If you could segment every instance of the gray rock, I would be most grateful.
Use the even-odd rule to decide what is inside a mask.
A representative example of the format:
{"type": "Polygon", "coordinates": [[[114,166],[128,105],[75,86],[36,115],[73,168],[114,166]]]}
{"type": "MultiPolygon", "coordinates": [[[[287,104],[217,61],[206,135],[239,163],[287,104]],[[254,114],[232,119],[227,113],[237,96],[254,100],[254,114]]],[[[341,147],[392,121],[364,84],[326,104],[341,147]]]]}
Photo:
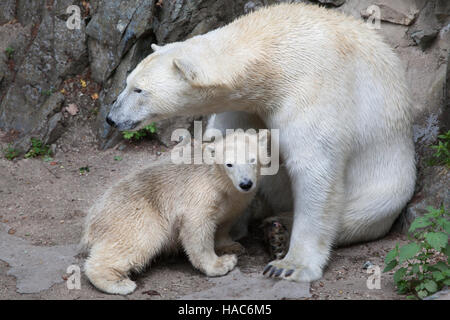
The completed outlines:
{"type": "MultiPolygon", "coordinates": [[[[408,26],[412,24],[416,18],[420,10],[415,9],[410,6],[405,7],[403,11],[390,5],[384,4],[375,4],[379,7],[380,11],[380,18],[382,21],[386,21],[391,23],[403,25],[408,26]]],[[[368,18],[370,15],[366,9],[360,11],[360,13],[363,18],[368,18]]]]}
{"type": "Polygon", "coordinates": [[[449,18],[450,16],[450,1],[446,0],[438,0],[436,1],[435,10],[435,14],[437,18],[441,20],[445,20],[449,18]]]}
{"type": "Polygon", "coordinates": [[[336,7],[338,7],[344,4],[346,0],[317,0],[317,2],[318,2],[325,5],[330,5],[336,7]]]}
{"type": "Polygon", "coordinates": [[[33,25],[38,24],[41,20],[44,14],[45,10],[45,0],[16,0],[16,17],[19,22],[23,25],[33,25]]]}
{"type": "Polygon", "coordinates": [[[163,44],[182,40],[197,35],[224,25],[230,22],[235,18],[243,13],[246,1],[217,1],[205,0],[193,1],[175,0],[170,2],[165,3],[161,9],[159,9],[158,19],[155,19],[154,32],[158,43],[163,44]]]}
{"type": "Polygon", "coordinates": [[[261,1],[249,1],[245,4],[244,9],[244,13],[249,13],[255,11],[264,6],[264,3],[261,1]]]}
{"type": "Polygon", "coordinates": [[[8,234],[5,227],[0,224],[0,260],[7,262],[10,268],[7,274],[16,277],[17,292],[22,293],[36,293],[48,289],[53,285],[64,281],[62,277],[65,275],[67,268],[77,260],[73,256],[77,254],[77,245],[70,245],[46,247],[33,246],[26,241],[18,237],[8,234]]]}
{"type": "Polygon", "coordinates": [[[447,288],[444,289],[428,297],[424,298],[424,300],[450,300],[450,291],[447,286],[447,288]]]}
{"type": "Polygon", "coordinates": [[[436,38],[438,34],[438,30],[433,30],[427,31],[421,30],[415,32],[411,34],[412,39],[414,40],[416,44],[420,46],[422,50],[426,50],[429,46],[430,47],[433,42],[436,38]]]}
{"type": "Polygon", "coordinates": [[[443,204],[447,209],[450,208],[450,169],[446,166],[435,166],[431,167],[427,167],[421,170],[418,182],[417,191],[413,198],[408,205],[405,213],[399,227],[402,231],[406,232],[411,222],[417,217],[424,215],[427,211],[427,207],[431,206],[435,208],[439,208],[443,204]]]}
{"type": "Polygon", "coordinates": [[[15,17],[15,11],[16,1],[14,0],[3,0],[0,4],[0,25],[4,24],[14,19],[15,17]]]}
{"type": "Polygon", "coordinates": [[[17,70],[14,83],[7,89],[6,94],[0,106],[0,127],[7,130],[14,129],[20,132],[19,139],[14,143],[14,147],[22,152],[26,151],[31,136],[41,139],[45,143],[50,139],[54,139],[58,136],[51,129],[58,129],[61,118],[55,115],[60,107],[64,98],[60,93],[54,94],[64,78],[80,72],[86,66],[87,60],[85,44],[86,40],[84,22],[80,30],[69,30],[66,26],[66,21],[56,17],[50,11],[46,11],[36,36],[25,55],[23,62],[17,70]]]}
{"type": "Polygon", "coordinates": [[[87,27],[86,32],[90,38],[88,43],[91,62],[92,78],[101,83],[107,80],[115,69],[120,64],[121,59],[140,37],[148,35],[151,31],[154,5],[152,1],[138,0],[132,0],[128,1],[104,1],[99,3],[97,12],[92,18],[87,27]]]}

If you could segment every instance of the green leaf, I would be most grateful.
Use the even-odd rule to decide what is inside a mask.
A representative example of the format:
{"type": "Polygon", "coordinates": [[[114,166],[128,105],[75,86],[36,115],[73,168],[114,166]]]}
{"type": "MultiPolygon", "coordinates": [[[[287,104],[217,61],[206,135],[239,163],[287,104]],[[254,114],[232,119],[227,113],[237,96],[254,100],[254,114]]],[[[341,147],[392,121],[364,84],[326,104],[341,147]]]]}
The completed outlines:
{"type": "Polygon", "coordinates": [[[403,278],[405,275],[407,271],[407,269],[402,267],[403,268],[398,269],[395,273],[393,277],[395,283],[398,283],[403,280],[403,278]]]}
{"type": "Polygon", "coordinates": [[[445,279],[445,277],[442,272],[438,271],[433,271],[435,272],[432,272],[433,279],[438,282],[439,282],[445,279]]]}
{"type": "Polygon", "coordinates": [[[431,225],[433,223],[426,217],[417,217],[412,223],[409,229],[409,231],[410,233],[416,230],[417,229],[426,227],[431,225]]]}
{"type": "Polygon", "coordinates": [[[440,261],[436,263],[433,267],[443,272],[448,270],[449,269],[447,265],[442,261],[440,261]]]}
{"type": "Polygon", "coordinates": [[[431,293],[433,293],[437,291],[438,289],[437,283],[435,281],[431,280],[428,280],[424,282],[424,286],[426,290],[427,290],[431,293]]]}
{"type": "Polygon", "coordinates": [[[420,269],[419,264],[415,264],[412,266],[412,270],[411,270],[413,274],[416,274],[420,272],[420,269]]]}
{"type": "Polygon", "coordinates": [[[393,260],[389,263],[388,263],[383,271],[383,273],[388,272],[395,268],[396,267],[398,263],[397,260],[393,260]]]}
{"type": "Polygon", "coordinates": [[[444,280],[443,283],[444,285],[449,286],[450,284],[450,278],[448,278],[444,280]]]}
{"type": "Polygon", "coordinates": [[[440,225],[442,226],[445,231],[445,232],[450,234],[450,221],[444,218],[439,219],[441,220],[440,225]]]}
{"type": "Polygon", "coordinates": [[[417,293],[419,297],[420,298],[422,299],[428,296],[428,292],[425,290],[421,290],[417,292],[417,293]]]}
{"type": "Polygon", "coordinates": [[[413,242],[405,245],[400,248],[399,253],[399,261],[400,263],[412,258],[421,250],[421,246],[418,244],[413,242]]]}
{"type": "Polygon", "coordinates": [[[388,252],[385,259],[385,264],[388,264],[394,260],[398,255],[398,244],[395,248],[388,252]]]}
{"type": "Polygon", "coordinates": [[[431,247],[432,247],[436,250],[441,250],[439,249],[445,248],[448,242],[448,237],[445,233],[441,232],[430,232],[425,235],[425,239],[431,247]]]}

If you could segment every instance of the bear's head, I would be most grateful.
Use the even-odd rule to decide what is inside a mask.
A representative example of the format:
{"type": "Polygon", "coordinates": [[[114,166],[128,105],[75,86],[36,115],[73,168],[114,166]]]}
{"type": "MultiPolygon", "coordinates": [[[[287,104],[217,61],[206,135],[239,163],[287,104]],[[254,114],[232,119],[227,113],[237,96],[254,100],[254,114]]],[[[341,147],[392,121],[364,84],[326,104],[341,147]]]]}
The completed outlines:
{"type": "Polygon", "coordinates": [[[213,158],[212,162],[220,165],[236,189],[243,193],[255,191],[259,182],[261,170],[261,166],[259,148],[267,148],[269,136],[269,131],[265,134],[260,134],[244,132],[237,129],[234,133],[226,135],[224,139],[221,139],[212,143],[208,143],[203,146],[205,154],[213,158]]]}
{"type": "Polygon", "coordinates": [[[163,47],[152,45],[154,52],[142,61],[130,74],[127,78],[126,87],[120,94],[114,102],[106,120],[111,126],[116,127],[120,130],[137,130],[153,122],[179,115],[200,115],[217,112],[214,108],[222,90],[226,90],[222,80],[217,81],[219,75],[223,70],[213,63],[207,63],[208,56],[201,47],[184,42],[168,44],[163,47]],[[213,106],[208,109],[204,106],[213,106]]]}

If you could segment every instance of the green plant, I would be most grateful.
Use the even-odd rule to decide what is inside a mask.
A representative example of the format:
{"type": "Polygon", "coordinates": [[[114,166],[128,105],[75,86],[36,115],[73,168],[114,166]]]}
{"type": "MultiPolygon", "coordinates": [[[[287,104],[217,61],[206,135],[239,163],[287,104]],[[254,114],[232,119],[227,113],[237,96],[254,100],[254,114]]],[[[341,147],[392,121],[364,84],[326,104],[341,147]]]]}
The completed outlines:
{"type": "Polygon", "coordinates": [[[399,248],[398,243],[395,248],[388,253],[385,259],[386,266],[383,272],[387,272],[398,266],[401,266],[395,273],[393,278],[399,293],[404,294],[409,294],[408,298],[423,298],[438,291],[443,287],[450,284],[450,275],[449,262],[450,249],[448,239],[450,232],[450,227],[449,214],[442,205],[440,209],[436,209],[432,207],[427,208],[427,213],[422,217],[416,218],[412,223],[408,231],[410,235],[411,242],[399,248]]]}
{"type": "Polygon", "coordinates": [[[435,152],[429,160],[429,165],[444,165],[444,164],[450,167],[450,130],[445,133],[441,135],[438,136],[438,140],[437,145],[435,145],[431,146],[431,148],[436,151],[435,152]]]}
{"type": "Polygon", "coordinates": [[[41,94],[46,96],[50,96],[52,95],[54,91],[53,89],[48,89],[50,90],[43,90],[42,89],[41,94]]]}
{"type": "Polygon", "coordinates": [[[12,59],[13,55],[15,51],[12,47],[8,47],[5,49],[5,53],[8,59],[12,59]]]}
{"type": "Polygon", "coordinates": [[[114,159],[116,161],[121,161],[124,159],[120,156],[115,156],[114,159]]]}
{"type": "Polygon", "coordinates": [[[8,148],[3,149],[4,156],[6,159],[11,161],[17,157],[18,157],[19,153],[18,151],[11,146],[11,144],[10,144],[6,147],[8,148]]]}
{"type": "Polygon", "coordinates": [[[52,153],[49,146],[48,145],[44,145],[41,140],[35,138],[31,138],[31,147],[29,151],[25,154],[25,158],[34,158],[40,156],[51,156],[52,153]]]}
{"type": "Polygon", "coordinates": [[[138,141],[145,137],[155,133],[157,132],[156,123],[153,123],[149,125],[140,130],[136,131],[124,131],[123,133],[123,137],[128,140],[131,140],[138,141]]]}
{"type": "Polygon", "coordinates": [[[90,172],[90,170],[89,166],[84,166],[86,167],[80,167],[79,170],[80,175],[84,175],[90,172]]]}

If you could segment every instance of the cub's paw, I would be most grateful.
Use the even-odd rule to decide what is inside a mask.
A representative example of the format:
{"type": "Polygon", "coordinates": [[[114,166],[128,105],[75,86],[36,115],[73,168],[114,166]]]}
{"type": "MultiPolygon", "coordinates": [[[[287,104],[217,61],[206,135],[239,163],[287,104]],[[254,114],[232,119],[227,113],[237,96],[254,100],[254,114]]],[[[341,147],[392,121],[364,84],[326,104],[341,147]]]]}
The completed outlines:
{"type": "Polygon", "coordinates": [[[115,281],[110,281],[105,287],[103,291],[104,291],[111,294],[123,295],[127,295],[133,293],[137,287],[135,282],[134,282],[128,278],[126,278],[121,280],[115,281]]]}
{"type": "Polygon", "coordinates": [[[246,249],[240,243],[236,242],[232,242],[228,244],[220,247],[216,249],[217,253],[221,255],[224,254],[235,254],[239,256],[246,253],[246,249]]]}
{"type": "Polygon", "coordinates": [[[322,277],[322,270],[319,268],[313,268],[298,264],[292,261],[287,259],[281,260],[276,260],[269,263],[265,268],[262,275],[269,277],[285,279],[287,280],[301,282],[308,282],[317,280],[322,277]]]}
{"type": "Polygon", "coordinates": [[[210,265],[205,268],[205,271],[206,275],[212,277],[225,275],[235,267],[237,263],[237,256],[233,254],[234,255],[225,255],[218,257],[216,261],[210,265]]]}

